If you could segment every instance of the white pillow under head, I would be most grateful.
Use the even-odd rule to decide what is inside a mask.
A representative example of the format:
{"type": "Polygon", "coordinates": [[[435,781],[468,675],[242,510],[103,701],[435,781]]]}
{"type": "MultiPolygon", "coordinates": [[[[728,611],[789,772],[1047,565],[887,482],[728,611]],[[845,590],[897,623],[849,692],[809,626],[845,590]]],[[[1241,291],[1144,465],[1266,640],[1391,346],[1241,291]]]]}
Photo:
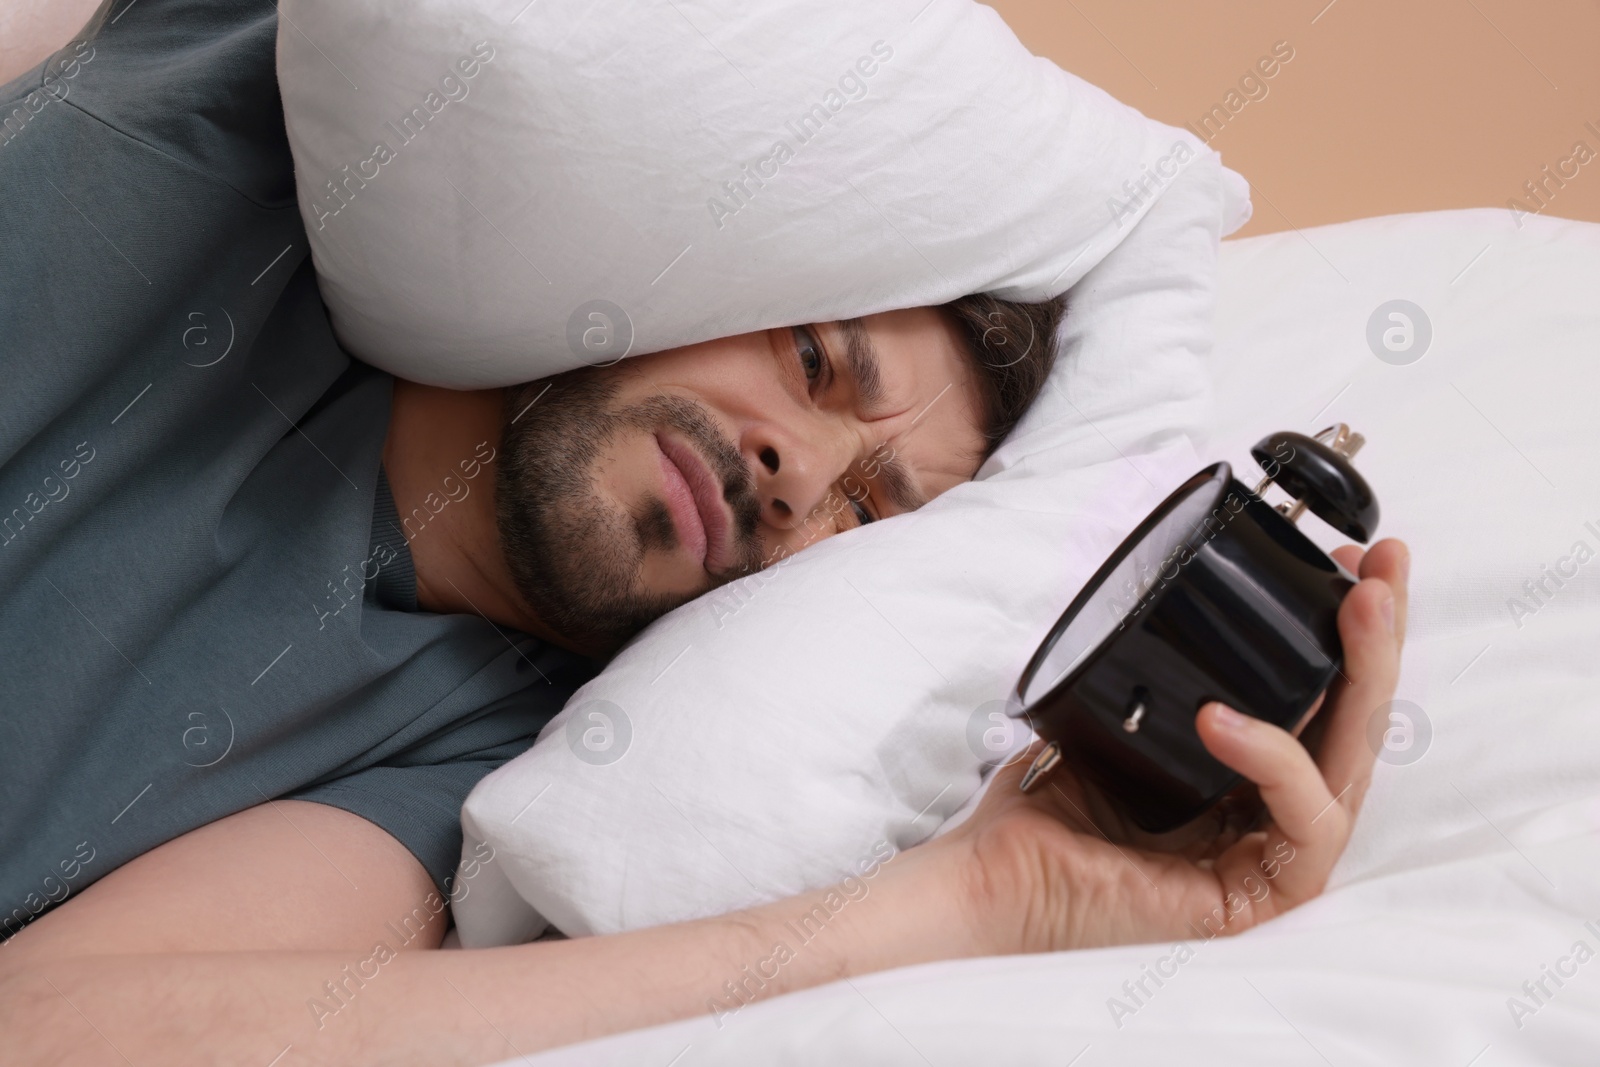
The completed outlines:
{"type": "Polygon", "coordinates": [[[1244,221],[1239,179],[1208,151],[1185,170],[1148,216],[1071,293],[1061,358],[1042,396],[973,482],[957,486],[920,509],[817,544],[776,568],[713,592],[655,621],[572,699],[530,750],[484,778],[462,812],[469,858],[492,846],[494,861],[471,866],[471,889],[454,907],[462,942],[466,946],[512,943],[537,935],[548,922],[569,935],[609,932],[721,913],[866,873],[892,853],[923,840],[975,793],[996,744],[1004,751],[1005,701],[1043,633],[1111,550],[1172,488],[1202,465],[1185,435],[1205,419],[1214,273],[1219,235],[1244,221]]]}

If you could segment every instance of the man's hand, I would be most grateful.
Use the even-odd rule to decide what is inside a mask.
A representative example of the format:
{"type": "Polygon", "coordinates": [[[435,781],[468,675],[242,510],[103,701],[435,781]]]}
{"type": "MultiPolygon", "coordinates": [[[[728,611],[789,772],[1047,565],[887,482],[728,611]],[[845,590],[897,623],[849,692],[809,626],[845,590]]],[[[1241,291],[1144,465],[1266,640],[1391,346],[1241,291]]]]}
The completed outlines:
{"type": "Polygon", "coordinates": [[[1114,809],[1080,779],[1061,772],[1027,797],[1016,788],[1029,761],[1027,757],[1002,770],[973,818],[939,842],[968,852],[968,882],[974,924],[989,932],[994,951],[1043,951],[1173,939],[1208,938],[1249,928],[1317,896],[1347,842],[1372,774],[1375,756],[1367,740],[1367,724],[1374,711],[1394,696],[1406,622],[1408,553],[1401,541],[1385,540],[1364,554],[1351,545],[1333,553],[1360,581],[1341,606],[1338,621],[1345,657],[1341,677],[1325,696],[1326,730],[1315,759],[1291,733],[1213,703],[1199,710],[1196,729],[1212,755],[1257,785],[1271,821],[1264,830],[1231,836],[1206,819],[1161,838],[1141,833],[1117,818],[1114,809]]]}

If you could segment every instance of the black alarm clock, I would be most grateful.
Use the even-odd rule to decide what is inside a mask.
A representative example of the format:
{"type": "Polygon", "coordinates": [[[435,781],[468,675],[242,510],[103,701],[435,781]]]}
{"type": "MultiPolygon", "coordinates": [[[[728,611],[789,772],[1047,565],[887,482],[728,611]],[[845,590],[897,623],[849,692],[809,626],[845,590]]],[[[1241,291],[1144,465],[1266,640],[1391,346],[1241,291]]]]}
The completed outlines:
{"type": "Polygon", "coordinates": [[[1048,633],[1019,678],[1009,714],[1026,720],[1046,743],[1021,781],[1024,792],[1035,788],[1064,760],[1122,806],[1138,827],[1156,833],[1176,828],[1210,809],[1242,780],[1206,750],[1194,725],[1199,707],[1212,700],[1290,730],[1297,729],[1340,669],[1343,655],[1336,620],[1340,604],[1357,579],[1303,534],[1294,521],[1307,508],[1338,531],[1363,544],[1375,533],[1379,507],[1367,482],[1349,462],[1365,440],[1342,422],[1312,437],[1286,431],[1264,438],[1250,450],[1266,475],[1252,490],[1235,479],[1226,461],[1198,471],[1161,503],[1102,565],[1048,633]],[[1274,507],[1261,496],[1272,482],[1296,499],[1274,507]]]}

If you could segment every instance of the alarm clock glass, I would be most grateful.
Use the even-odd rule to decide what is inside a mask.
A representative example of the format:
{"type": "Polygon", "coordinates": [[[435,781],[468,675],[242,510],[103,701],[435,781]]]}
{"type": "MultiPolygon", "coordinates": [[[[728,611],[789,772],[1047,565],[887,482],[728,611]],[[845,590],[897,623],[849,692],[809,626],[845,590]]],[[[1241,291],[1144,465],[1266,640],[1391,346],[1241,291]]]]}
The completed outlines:
{"type": "Polygon", "coordinates": [[[1136,531],[1101,569],[1068,611],[1071,619],[1026,682],[1021,697],[1024,708],[1033,705],[1049,693],[1111,635],[1138,616],[1147,599],[1176,565],[1183,548],[1193,542],[1231,474],[1224,463],[1203,473],[1166,501],[1166,508],[1147,518],[1144,531],[1136,531]]]}

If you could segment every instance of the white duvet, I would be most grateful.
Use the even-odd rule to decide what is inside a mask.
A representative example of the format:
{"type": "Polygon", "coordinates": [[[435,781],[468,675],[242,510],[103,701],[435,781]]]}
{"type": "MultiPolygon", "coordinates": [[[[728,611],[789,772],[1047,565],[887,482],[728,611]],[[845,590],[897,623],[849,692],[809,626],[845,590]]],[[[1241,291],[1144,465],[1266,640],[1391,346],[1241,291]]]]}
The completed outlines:
{"type": "MultiPolygon", "coordinates": [[[[1217,403],[1214,431],[1196,444],[1205,460],[1227,458],[1251,481],[1248,444],[1269,431],[1349,422],[1370,441],[1358,459],[1384,507],[1379,536],[1402,536],[1414,547],[1410,631],[1398,697],[1414,705],[1411,763],[1380,763],[1355,836],[1324,897],[1240,938],[925,965],[851,980],[748,1007],[719,1028],[708,1015],[504,1064],[943,1064],[1434,1065],[1600,1064],[1600,416],[1600,226],[1484,210],[1389,217],[1224,244],[1214,369],[1217,403]]],[[[1339,539],[1308,517],[1304,528],[1329,547],[1339,539]]]]}

